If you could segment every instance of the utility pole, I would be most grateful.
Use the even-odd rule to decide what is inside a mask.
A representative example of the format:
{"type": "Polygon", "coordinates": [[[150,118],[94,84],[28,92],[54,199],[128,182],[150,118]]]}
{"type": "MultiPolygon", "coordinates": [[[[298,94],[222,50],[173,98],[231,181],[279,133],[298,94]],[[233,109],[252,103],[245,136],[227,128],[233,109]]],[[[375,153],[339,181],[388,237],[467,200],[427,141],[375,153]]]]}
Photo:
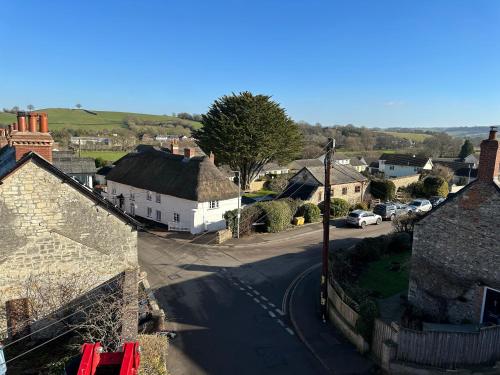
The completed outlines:
{"type": "Polygon", "coordinates": [[[330,236],[329,237],[330,221],[331,186],[330,177],[335,144],[335,140],[329,137],[328,141],[324,163],[325,168],[324,195],[323,229],[323,240],[322,263],[321,286],[320,299],[322,320],[326,323],[327,317],[327,302],[328,298],[327,294],[328,290],[327,288],[328,278],[328,259],[330,236]]]}
{"type": "Polygon", "coordinates": [[[237,219],[237,237],[239,240],[240,236],[240,227],[241,207],[241,172],[238,170],[232,172],[237,175],[238,183],[238,200],[237,219]]]}

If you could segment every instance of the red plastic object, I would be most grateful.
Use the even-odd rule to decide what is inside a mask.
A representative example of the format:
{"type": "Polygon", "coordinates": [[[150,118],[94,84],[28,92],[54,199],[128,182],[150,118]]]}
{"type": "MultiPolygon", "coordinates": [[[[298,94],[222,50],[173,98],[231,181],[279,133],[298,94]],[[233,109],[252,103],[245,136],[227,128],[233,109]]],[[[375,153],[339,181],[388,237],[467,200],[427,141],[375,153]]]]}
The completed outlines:
{"type": "Polygon", "coordinates": [[[140,364],[140,354],[138,342],[131,342],[123,344],[123,351],[117,352],[103,353],[101,344],[99,343],[85,343],[82,347],[82,356],[77,374],[80,375],[98,375],[100,371],[98,370],[107,370],[106,374],[129,375],[136,375],[140,364]]]}

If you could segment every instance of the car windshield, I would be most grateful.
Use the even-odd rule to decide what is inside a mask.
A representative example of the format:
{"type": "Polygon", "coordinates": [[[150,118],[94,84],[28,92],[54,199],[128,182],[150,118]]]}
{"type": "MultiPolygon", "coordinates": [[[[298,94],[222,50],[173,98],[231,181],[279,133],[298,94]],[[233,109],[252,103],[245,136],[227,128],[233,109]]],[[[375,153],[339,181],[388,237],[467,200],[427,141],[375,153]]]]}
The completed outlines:
{"type": "Polygon", "coordinates": [[[360,216],[360,213],[357,213],[353,212],[348,215],[351,217],[356,217],[356,218],[360,216]]]}
{"type": "Polygon", "coordinates": [[[413,206],[419,206],[423,203],[420,201],[414,201],[410,204],[413,206]]]}

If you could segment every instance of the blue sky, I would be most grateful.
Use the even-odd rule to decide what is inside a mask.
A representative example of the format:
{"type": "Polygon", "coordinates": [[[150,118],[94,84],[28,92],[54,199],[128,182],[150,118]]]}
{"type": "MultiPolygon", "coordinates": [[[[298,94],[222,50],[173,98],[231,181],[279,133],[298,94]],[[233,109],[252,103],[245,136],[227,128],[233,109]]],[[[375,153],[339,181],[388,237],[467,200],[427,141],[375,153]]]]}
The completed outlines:
{"type": "Polygon", "coordinates": [[[246,90],[268,94],[283,105],[294,119],[331,125],[348,123],[367,126],[441,126],[488,125],[500,123],[500,0],[333,0],[315,1],[297,0],[128,1],[124,0],[44,1],[3,1],[0,32],[3,45],[0,51],[0,107],[33,104],[37,107],[71,107],[79,101],[87,108],[166,114],[180,111],[203,113],[214,99],[224,94],[246,90]]]}

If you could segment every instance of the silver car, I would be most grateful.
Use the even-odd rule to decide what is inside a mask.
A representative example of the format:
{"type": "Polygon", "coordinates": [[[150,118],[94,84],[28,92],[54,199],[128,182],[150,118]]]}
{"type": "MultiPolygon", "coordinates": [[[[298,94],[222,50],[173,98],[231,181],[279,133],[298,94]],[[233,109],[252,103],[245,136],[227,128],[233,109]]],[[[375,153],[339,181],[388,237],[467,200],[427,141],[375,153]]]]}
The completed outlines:
{"type": "Polygon", "coordinates": [[[433,207],[430,201],[426,199],[414,199],[408,206],[407,210],[409,214],[414,213],[421,213],[430,211],[433,207]]]}
{"type": "Polygon", "coordinates": [[[379,215],[372,212],[360,210],[354,210],[346,217],[346,222],[351,225],[363,228],[370,224],[377,224],[377,225],[382,223],[382,217],[379,215]]]}

